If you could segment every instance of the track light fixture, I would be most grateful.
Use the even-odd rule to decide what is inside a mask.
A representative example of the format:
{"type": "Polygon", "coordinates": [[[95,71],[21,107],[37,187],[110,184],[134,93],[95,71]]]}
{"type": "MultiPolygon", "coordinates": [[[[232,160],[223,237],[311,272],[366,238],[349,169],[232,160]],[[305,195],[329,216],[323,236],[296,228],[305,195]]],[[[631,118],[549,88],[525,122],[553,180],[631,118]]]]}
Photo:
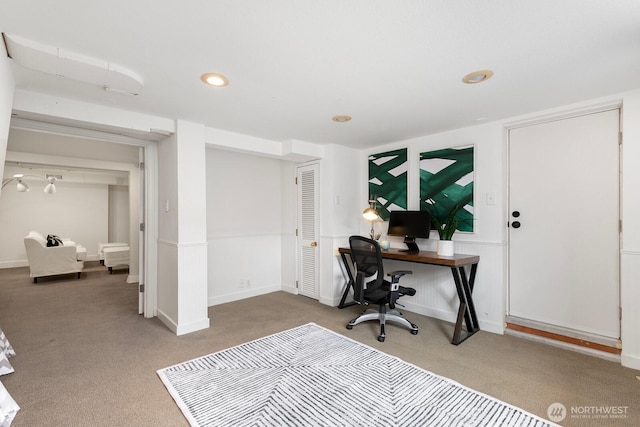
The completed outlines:
{"type": "Polygon", "coordinates": [[[53,194],[57,191],[54,183],[57,179],[55,176],[51,175],[47,175],[47,179],[48,183],[44,188],[44,192],[48,194],[53,194]]]}
{"type": "Polygon", "coordinates": [[[43,191],[48,194],[53,194],[57,191],[54,183],[58,180],[63,178],[61,175],[53,175],[47,174],[45,178],[37,175],[33,175],[15,174],[12,178],[8,178],[2,182],[2,190],[11,182],[16,181],[16,192],[27,192],[30,190],[29,186],[22,180],[26,177],[39,179],[44,180],[48,182],[43,191]]]}

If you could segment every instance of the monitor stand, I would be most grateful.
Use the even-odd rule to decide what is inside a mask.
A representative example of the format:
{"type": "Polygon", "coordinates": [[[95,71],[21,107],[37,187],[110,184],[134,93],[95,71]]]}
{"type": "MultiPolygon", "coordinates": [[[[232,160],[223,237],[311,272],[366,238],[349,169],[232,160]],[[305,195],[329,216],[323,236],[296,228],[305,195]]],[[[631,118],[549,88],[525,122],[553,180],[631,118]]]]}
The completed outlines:
{"type": "Polygon", "coordinates": [[[405,236],[404,243],[407,245],[408,249],[400,250],[400,252],[406,252],[410,254],[419,253],[419,248],[415,241],[417,239],[414,237],[405,236]]]}

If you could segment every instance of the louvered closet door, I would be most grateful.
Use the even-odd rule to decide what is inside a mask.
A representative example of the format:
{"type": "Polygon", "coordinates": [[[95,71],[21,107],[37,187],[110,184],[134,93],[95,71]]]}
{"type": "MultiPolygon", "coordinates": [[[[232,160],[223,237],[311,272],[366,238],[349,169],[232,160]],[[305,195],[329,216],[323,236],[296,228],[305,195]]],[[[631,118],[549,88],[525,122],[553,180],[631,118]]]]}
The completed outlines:
{"type": "Polygon", "coordinates": [[[319,274],[318,263],[318,238],[319,224],[317,211],[318,207],[318,185],[317,181],[318,171],[318,164],[303,165],[297,169],[297,186],[298,214],[297,223],[298,265],[297,274],[298,290],[300,294],[316,299],[319,299],[319,291],[318,280],[319,274]]]}

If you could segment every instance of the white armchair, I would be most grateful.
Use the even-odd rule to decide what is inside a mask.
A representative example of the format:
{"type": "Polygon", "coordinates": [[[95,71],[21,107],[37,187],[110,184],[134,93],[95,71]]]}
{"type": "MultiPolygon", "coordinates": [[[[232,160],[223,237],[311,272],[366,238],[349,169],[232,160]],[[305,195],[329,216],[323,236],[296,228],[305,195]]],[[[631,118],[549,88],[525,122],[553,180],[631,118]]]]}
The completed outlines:
{"type": "Polygon", "coordinates": [[[30,276],[36,284],[39,277],[73,273],[77,273],[78,280],[84,267],[84,260],[86,256],[86,249],[68,240],[64,241],[62,246],[47,247],[46,239],[39,233],[32,231],[24,238],[24,242],[30,270],[30,276]]]}

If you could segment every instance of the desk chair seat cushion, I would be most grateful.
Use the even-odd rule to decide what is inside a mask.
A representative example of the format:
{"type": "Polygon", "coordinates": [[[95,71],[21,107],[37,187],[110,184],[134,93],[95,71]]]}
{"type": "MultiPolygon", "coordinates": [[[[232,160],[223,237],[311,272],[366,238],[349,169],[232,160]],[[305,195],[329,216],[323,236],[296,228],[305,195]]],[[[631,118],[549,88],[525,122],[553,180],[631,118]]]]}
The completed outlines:
{"type": "MultiPolygon", "coordinates": [[[[381,286],[371,291],[365,290],[364,294],[365,296],[365,300],[373,304],[389,304],[391,301],[391,283],[385,280],[381,286]]],[[[414,296],[416,292],[415,288],[410,288],[399,286],[398,291],[399,297],[406,295],[410,296],[414,296]]]]}

